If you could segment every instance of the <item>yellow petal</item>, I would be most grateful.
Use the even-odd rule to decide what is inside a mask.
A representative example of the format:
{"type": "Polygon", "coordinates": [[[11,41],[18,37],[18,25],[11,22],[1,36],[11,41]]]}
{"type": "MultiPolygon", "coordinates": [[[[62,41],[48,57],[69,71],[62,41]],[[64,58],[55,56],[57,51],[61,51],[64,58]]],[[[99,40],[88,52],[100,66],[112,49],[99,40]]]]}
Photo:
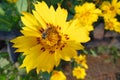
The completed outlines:
{"type": "Polygon", "coordinates": [[[56,18],[55,11],[53,6],[50,6],[50,11],[49,15],[51,20],[51,24],[56,25],[56,18]]]}
{"type": "Polygon", "coordinates": [[[35,37],[27,37],[21,36],[16,38],[10,41],[16,44],[13,45],[13,47],[18,48],[17,52],[23,52],[36,45],[37,43],[37,42],[35,37]],[[32,42],[34,43],[31,43],[32,42]]]}
{"type": "Polygon", "coordinates": [[[73,77],[74,76],[78,79],[84,79],[86,75],[85,69],[80,67],[76,67],[76,69],[75,67],[72,73],[73,73],[73,77]]]}
{"type": "Polygon", "coordinates": [[[60,62],[61,58],[61,53],[60,55],[58,50],[56,50],[54,54],[55,64],[55,66],[58,66],[60,62]]]}
{"type": "Polygon", "coordinates": [[[118,0],[112,0],[112,5],[116,5],[117,1],[118,0]]]}
{"type": "Polygon", "coordinates": [[[60,6],[59,5],[56,11],[56,24],[61,27],[62,30],[65,30],[63,29],[67,27],[67,26],[66,22],[68,13],[67,14],[67,10],[63,9],[62,10],[60,6]]]}
{"type": "Polygon", "coordinates": [[[45,29],[47,26],[44,20],[38,13],[39,12],[37,12],[33,10],[33,14],[40,24],[43,29],[45,29]]]}
{"type": "Polygon", "coordinates": [[[36,70],[38,74],[40,72],[38,71],[43,71],[44,72],[45,71],[50,72],[53,68],[55,64],[54,55],[55,54],[52,55],[51,53],[50,55],[48,51],[46,51],[42,53],[41,54],[37,59],[37,65],[36,63],[37,69],[38,70],[36,70]]]}
{"type": "Polygon", "coordinates": [[[34,4],[36,12],[39,14],[46,23],[51,23],[51,18],[49,13],[50,13],[49,7],[48,7],[46,3],[42,1],[43,2],[38,2],[38,4],[34,4]]]}
{"type": "Polygon", "coordinates": [[[53,71],[52,75],[50,79],[51,80],[66,80],[66,76],[64,75],[62,71],[53,71]]]}
{"type": "Polygon", "coordinates": [[[23,36],[30,36],[37,37],[41,37],[41,34],[39,30],[33,30],[27,27],[23,27],[23,30],[21,30],[21,33],[25,35],[23,36]]]}
{"type": "Polygon", "coordinates": [[[84,46],[81,45],[80,42],[72,41],[67,41],[67,44],[71,47],[76,50],[79,50],[84,49],[84,46]]]}
{"type": "Polygon", "coordinates": [[[80,27],[78,23],[78,20],[77,19],[75,20],[71,23],[69,28],[67,29],[65,33],[69,35],[67,36],[70,36],[70,39],[73,40],[77,41],[78,42],[86,42],[90,40],[89,36],[89,32],[87,31],[85,27],[80,27]]]}
{"type": "Polygon", "coordinates": [[[63,60],[68,61],[72,60],[70,59],[77,55],[77,51],[70,47],[66,45],[60,52],[59,50],[60,53],[58,54],[61,54],[63,60]]]}
{"type": "Polygon", "coordinates": [[[26,12],[22,12],[23,16],[22,15],[21,19],[25,26],[27,26],[32,29],[35,30],[36,30],[36,28],[40,27],[39,24],[35,18],[32,14],[26,12]]]}
{"type": "Polygon", "coordinates": [[[27,53],[23,53],[26,55],[22,65],[19,67],[23,68],[21,67],[26,67],[27,71],[27,73],[31,70],[35,68],[36,67],[36,63],[38,58],[38,55],[39,57],[42,52],[40,49],[41,47],[41,45],[37,45],[33,47],[27,51],[25,52],[27,53]]]}

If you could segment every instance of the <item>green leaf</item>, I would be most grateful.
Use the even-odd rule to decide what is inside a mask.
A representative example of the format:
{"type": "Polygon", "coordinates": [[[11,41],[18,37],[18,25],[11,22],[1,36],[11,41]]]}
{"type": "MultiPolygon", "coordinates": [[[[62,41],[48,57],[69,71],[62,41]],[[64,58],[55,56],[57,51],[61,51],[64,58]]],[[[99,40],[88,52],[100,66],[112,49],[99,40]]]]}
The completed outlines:
{"type": "Polygon", "coordinates": [[[4,15],[5,13],[5,12],[1,6],[0,7],[0,15],[4,15]]]}
{"type": "Polygon", "coordinates": [[[0,74],[0,80],[6,80],[6,75],[2,74],[0,74]]]}
{"type": "Polygon", "coordinates": [[[27,0],[18,0],[16,4],[18,12],[21,13],[23,11],[27,11],[27,9],[28,5],[27,0]]]}
{"type": "Polygon", "coordinates": [[[0,61],[0,67],[3,68],[3,67],[8,65],[9,63],[9,61],[7,59],[3,58],[1,58],[0,61]]]}
{"type": "Polygon", "coordinates": [[[49,80],[50,78],[50,76],[51,74],[47,72],[41,72],[41,74],[45,80],[49,80]]]}
{"type": "Polygon", "coordinates": [[[11,18],[9,17],[9,21],[6,16],[0,16],[0,31],[10,31],[12,29],[12,25],[14,24],[11,22],[12,21],[11,18]],[[11,21],[10,21],[11,20],[11,21]]]}
{"type": "Polygon", "coordinates": [[[94,50],[90,49],[91,54],[96,57],[97,55],[97,54],[94,50]]]}

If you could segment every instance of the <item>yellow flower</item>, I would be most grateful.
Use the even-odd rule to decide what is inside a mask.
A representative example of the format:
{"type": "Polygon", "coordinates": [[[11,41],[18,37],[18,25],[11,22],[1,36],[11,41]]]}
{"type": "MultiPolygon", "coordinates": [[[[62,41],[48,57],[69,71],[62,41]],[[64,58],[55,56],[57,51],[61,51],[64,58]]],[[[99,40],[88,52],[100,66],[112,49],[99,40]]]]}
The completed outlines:
{"type": "Polygon", "coordinates": [[[120,0],[119,2],[116,0],[112,0],[111,4],[109,1],[104,1],[101,6],[101,10],[103,11],[102,15],[104,18],[108,18],[115,17],[117,13],[118,14],[120,15],[120,0]]]}
{"type": "Polygon", "coordinates": [[[33,10],[33,15],[29,13],[25,12],[21,13],[24,15],[21,18],[21,19],[25,26],[21,31],[23,35],[16,38],[11,41],[12,42],[14,43],[13,47],[18,48],[16,51],[17,52],[23,52],[23,55],[25,55],[25,58],[21,67],[26,67],[27,72],[28,72],[33,69],[36,69],[37,73],[39,73],[39,71],[45,71],[50,72],[52,71],[54,66],[58,66],[60,62],[61,58],[62,59],[66,61],[70,61],[71,59],[72,58],[77,55],[76,49],[77,50],[79,50],[85,48],[80,44],[86,42],[90,39],[88,35],[89,34],[86,30],[85,28],[81,27],[78,26],[78,22],[79,21],[75,20],[71,22],[66,22],[67,16],[68,15],[67,10],[63,9],[62,10],[60,6],[59,5],[55,12],[53,6],[52,6],[49,8],[45,2],[37,2],[37,4],[34,4],[35,8],[35,10],[33,10]]]}
{"type": "Polygon", "coordinates": [[[86,55],[79,55],[81,56],[77,56],[76,55],[75,60],[77,63],[78,64],[82,65],[84,68],[88,69],[88,66],[86,62],[86,55]]]}
{"type": "Polygon", "coordinates": [[[105,29],[108,30],[119,32],[120,32],[120,22],[118,22],[116,18],[112,18],[110,19],[105,19],[105,29]]]}
{"type": "Polygon", "coordinates": [[[74,76],[78,79],[84,79],[86,75],[85,69],[78,66],[79,67],[74,68],[72,74],[73,72],[73,76],[74,76]]]}
{"type": "Polygon", "coordinates": [[[7,2],[11,3],[15,3],[19,0],[7,0],[7,2]]]}
{"type": "Polygon", "coordinates": [[[53,73],[50,79],[51,80],[66,80],[66,76],[64,75],[62,71],[53,71],[53,73]]]}
{"type": "Polygon", "coordinates": [[[98,17],[101,13],[101,10],[96,8],[95,5],[96,4],[90,3],[86,3],[88,2],[84,3],[85,4],[81,5],[75,7],[75,11],[76,13],[74,17],[75,19],[79,19],[79,21],[82,26],[86,26],[88,28],[88,32],[89,31],[93,30],[93,28],[92,24],[97,21],[98,17]]]}

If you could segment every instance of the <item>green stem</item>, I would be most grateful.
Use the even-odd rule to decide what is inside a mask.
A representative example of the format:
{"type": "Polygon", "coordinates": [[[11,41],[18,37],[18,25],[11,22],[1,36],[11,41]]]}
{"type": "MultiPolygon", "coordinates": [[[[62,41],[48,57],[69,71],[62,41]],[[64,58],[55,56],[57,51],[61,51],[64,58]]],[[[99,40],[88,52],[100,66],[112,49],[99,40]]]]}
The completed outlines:
{"type": "Polygon", "coordinates": [[[0,22],[3,22],[9,25],[10,25],[12,24],[7,21],[1,18],[0,17],[0,22]]]}
{"type": "Polygon", "coordinates": [[[27,0],[28,4],[28,12],[31,12],[30,5],[31,5],[30,0],[27,0]]]}
{"type": "Polygon", "coordinates": [[[63,1],[63,0],[61,0],[60,3],[61,5],[63,1]]]}

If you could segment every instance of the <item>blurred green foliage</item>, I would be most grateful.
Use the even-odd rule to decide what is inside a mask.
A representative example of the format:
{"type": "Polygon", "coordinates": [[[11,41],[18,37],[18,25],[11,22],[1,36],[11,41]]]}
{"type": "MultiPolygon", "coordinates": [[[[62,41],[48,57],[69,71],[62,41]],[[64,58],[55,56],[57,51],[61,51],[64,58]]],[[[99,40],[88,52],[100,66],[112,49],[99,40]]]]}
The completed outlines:
{"type": "MultiPolygon", "coordinates": [[[[0,80],[49,80],[51,74],[49,74],[46,72],[42,73],[44,72],[38,74],[34,71],[36,70],[34,70],[31,71],[27,74],[25,69],[23,67],[22,69],[18,67],[19,63],[16,63],[14,64],[10,62],[8,53],[2,52],[0,52],[0,63],[1,61],[0,66],[0,80]]],[[[17,62],[21,62],[23,58],[22,55],[20,58],[19,56],[19,61],[17,62]]]]}
{"type": "MultiPolygon", "coordinates": [[[[26,69],[24,68],[22,68],[16,67],[16,62],[15,64],[11,63],[10,59],[9,61],[9,57],[8,53],[4,52],[0,52],[0,63],[1,61],[0,66],[0,80],[49,80],[49,79],[51,75],[51,72],[50,74],[46,72],[40,72],[38,75],[35,70],[33,70],[28,73],[26,73],[26,69]]],[[[116,61],[119,57],[120,59],[120,53],[119,55],[120,50],[117,48],[115,47],[102,46],[98,47],[95,49],[85,50],[82,52],[88,54],[88,53],[94,56],[97,56],[101,54],[108,54],[112,55],[112,61],[116,61]]],[[[21,64],[24,57],[25,56],[20,56],[18,60],[19,64],[21,64]]],[[[62,65],[57,69],[60,70],[60,67],[63,67],[68,63],[63,61],[60,65],[62,65]]],[[[76,65],[76,63],[72,63],[71,65],[74,66],[72,65],[76,65]]]]}
{"type": "Polygon", "coordinates": [[[68,20],[72,18],[74,15],[75,14],[74,9],[75,5],[84,4],[82,3],[88,2],[92,2],[99,6],[100,5],[102,1],[106,1],[104,0],[17,0],[17,2],[15,3],[10,3],[6,1],[8,0],[2,0],[0,3],[0,31],[11,31],[13,29],[17,29],[15,28],[20,29],[21,29],[22,25],[20,20],[21,12],[23,11],[32,12],[33,7],[34,9],[33,2],[40,1],[44,1],[49,5],[47,6],[53,5],[55,9],[56,7],[57,9],[58,4],[61,4],[62,7],[66,9],[67,9],[69,15],[68,16],[68,20]]]}
{"type": "Polygon", "coordinates": [[[20,25],[18,25],[19,17],[17,10],[16,11],[16,6],[15,5],[3,2],[1,2],[0,5],[1,10],[0,11],[0,30],[3,31],[9,31],[14,28],[16,28],[20,25]]]}
{"type": "MultiPolygon", "coordinates": [[[[0,31],[10,31],[14,29],[21,29],[21,28],[23,24],[22,25],[20,18],[22,10],[23,11],[32,12],[32,9],[34,9],[34,7],[32,3],[38,1],[36,0],[19,0],[15,3],[10,3],[5,0],[2,0],[0,3],[0,31]]],[[[29,72],[31,73],[27,74],[25,71],[25,69],[20,69],[15,67],[9,60],[9,55],[6,53],[0,53],[0,62],[3,62],[1,63],[0,64],[0,80],[49,80],[51,74],[46,73],[46,72],[41,74],[40,72],[40,74],[36,74],[35,70],[29,72]]],[[[99,6],[100,5],[102,1],[106,1],[104,0],[44,0],[49,6],[52,5],[53,5],[56,10],[57,7],[59,2],[63,8],[67,9],[69,15],[68,16],[68,20],[72,18],[73,17],[75,13],[74,9],[75,5],[83,4],[85,2],[92,2],[98,5],[96,6],[99,6]]],[[[106,47],[99,47],[95,50],[92,49],[88,50],[84,50],[83,52],[87,54],[88,54],[88,53],[93,55],[96,56],[99,54],[97,53],[111,53],[109,54],[113,55],[113,59],[116,60],[117,57],[120,57],[119,50],[117,48],[113,47],[112,48],[106,47]]],[[[19,59],[20,64],[22,63],[23,57],[24,56],[20,56],[19,59]]],[[[37,0],[40,1],[44,1],[42,0],[37,0]]]]}
{"type": "Polygon", "coordinates": [[[84,52],[82,53],[89,54],[94,56],[103,55],[101,54],[106,54],[111,55],[113,63],[114,61],[114,64],[119,57],[120,59],[120,49],[116,48],[118,47],[113,46],[109,47],[111,46],[99,46],[92,49],[86,50],[81,51],[84,52]]]}

